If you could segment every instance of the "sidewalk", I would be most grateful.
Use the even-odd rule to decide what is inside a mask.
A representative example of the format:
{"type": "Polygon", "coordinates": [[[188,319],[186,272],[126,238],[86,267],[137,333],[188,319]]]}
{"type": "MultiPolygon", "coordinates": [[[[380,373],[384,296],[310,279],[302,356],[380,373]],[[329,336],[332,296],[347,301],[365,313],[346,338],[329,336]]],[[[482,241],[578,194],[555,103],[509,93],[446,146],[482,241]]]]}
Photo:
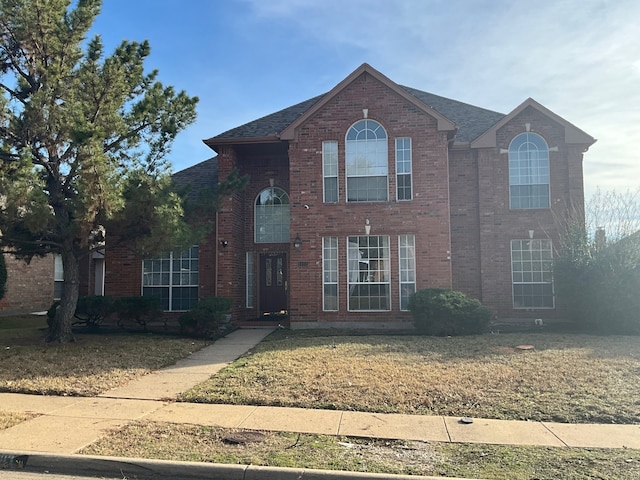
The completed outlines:
{"type": "Polygon", "coordinates": [[[34,452],[62,455],[72,455],[105,434],[108,430],[124,426],[127,422],[143,419],[162,422],[184,423],[246,429],[407,440],[563,447],[640,448],[640,425],[596,425],[476,419],[470,424],[461,423],[460,418],[291,408],[179,403],[174,402],[178,394],[207,379],[260,342],[272,330],[268,329],[241,329],[168,368],[145,376],[141,379],[93,398],[75,397],[53,397],[17,394],[0,394],[0,410],[12,412],[32,412],[40,416],[0,432],[0,452],[34,452]]]}

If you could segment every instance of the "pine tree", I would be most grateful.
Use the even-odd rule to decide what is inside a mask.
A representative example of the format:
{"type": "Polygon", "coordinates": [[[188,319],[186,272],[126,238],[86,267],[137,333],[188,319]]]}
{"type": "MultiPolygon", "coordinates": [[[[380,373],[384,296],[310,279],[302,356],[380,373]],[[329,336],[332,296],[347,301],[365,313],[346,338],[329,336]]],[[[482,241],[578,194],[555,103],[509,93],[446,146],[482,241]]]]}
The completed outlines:
{"type": "Polygon", "coordinates": [[[57,253],[62,256],[65,279],[64,292],[57,315],[48,332],[47,341],[72,342],[71,322],[79,292],[79,260],[94,248],[94,234],[110,221],[117,225],[146,225],[142,230],[113,236],[122,240],[148,237],[158,232],[169,232],[166,242],[179,242],[187,237],[182,198],[170,188],[169,166],[166,157],[177,134],[195,120],[197,99],[158,82],[156,70],[145,74],[143,64],[150,51],[149,43],[124,41],[109,56],[105,55],[100,37],[96,36],[85,43],[88,32],[101,7],[101,0],[0,0],[0,206],[0,243],[10,247],[21,257],[57,253]],[[153,212],[152,218],[143,217],[144,212],[153,212]]]}

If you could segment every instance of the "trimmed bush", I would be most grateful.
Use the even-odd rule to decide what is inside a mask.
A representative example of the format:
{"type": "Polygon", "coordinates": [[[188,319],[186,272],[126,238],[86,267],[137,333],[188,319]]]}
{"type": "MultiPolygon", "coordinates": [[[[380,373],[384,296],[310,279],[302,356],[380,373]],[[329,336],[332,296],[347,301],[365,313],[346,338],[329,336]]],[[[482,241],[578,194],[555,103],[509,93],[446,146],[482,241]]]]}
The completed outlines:
{"type": "Polygon", "coordinates": [[[146,330],[146,326],[148,322],[161,317],[163,312],[160,303],[160,299],[153,297],[136,296],[132,297],[122,297],[115,300],[114,305],[114,310],[118,317],[117,325],[124,329],[125,323],[132,321],[140,325],[146,330]]]}
{"type": "Polygon", "coordinates": [[[471,299],[461,292],[448,289],[431,288],[418,291],[410,297],[409,308],[414,318],[414,323],[417,330],[420,334],[445,336],[450,335],[461,335],[478,334],[485,331],[491,319],[491,312],[476,299],[471,299]]]}
{"type": "Polygon", "coordinates": [[[7,272],[6,265],[4,257],[4,254],[0,252],[0,300],[3,298],[6,292],[7,272]]]}
{"type": "Polygon", "coordinates": [[[114,301],[112,297],[108,296],[101,296],[95,295],[93,296],[87,296],[79,298],[76,306],[75,317],[77,319],[76,324],[83,324],[90,328],[97,328],[114,310],[114,301]]]}
{"type": "Polygon", "coordinates": [[[207,338],[214,336],[232,305],[232,299],[221,297],[204,297],[188,312],[182,315],[179,319],[180,327],[183,332],[189,332],[202,337],[207,338]]]}

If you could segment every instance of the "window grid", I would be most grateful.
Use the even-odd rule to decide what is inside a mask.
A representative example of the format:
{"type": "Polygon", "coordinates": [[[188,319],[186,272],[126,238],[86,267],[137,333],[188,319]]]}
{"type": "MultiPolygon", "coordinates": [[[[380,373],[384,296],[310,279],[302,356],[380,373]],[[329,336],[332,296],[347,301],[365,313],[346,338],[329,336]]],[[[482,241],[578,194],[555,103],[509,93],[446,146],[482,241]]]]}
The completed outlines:
{"type": "Polygon", "coordinates": [[[525,209],[548,208],[550,204],[549,199],[550,192],[549,187],[550,180],[549,163],[549,150],[546,142],[540,135],[530,132],[520,134],[513,139],[509,147],[509,170],[510,192],[510,205],[512,209],[525,209]]]}
{"type": "Polygon", "coordinates": [[[410,297],[416,290],[416,276],[415,253],[415,235],[401,235],[398,237],[399,253],[399,271],[400,293],[400,310],[407,311],[410,297]]]}
{"type": "Polygon", "coordinates": [[[322,145],[324,190],[324,203],[334,203],[338,202],[338,141],[324,141],[322,145]]]}
{"type": "Polygon", "coordinates": [[[255,296],[255,271],[254,256],[253,252],[246,252],[246,308],[254,308],[255,296]]]}
{"type": "Polygon", "coordinates": [[[548,239],[534,239],[530,240],[511,240],[512,279],[513,285],[513,304],[515,309],[547,309],[554,308],[554,302],[552,268],[553,263],[552,242],[548,239]]]}
{"type": "Polygon", "coordinates": [[[397,201],[412,200],[412,147],[411,138],[396,138],[396,156],[397,196],[397,201]]]}
{"type": "Polygon", "coordinates": [[[354,236],[348,238],[348,295],[350,311],[387,311],[391,309],[390,300],[390,253],[388,236],[354,236]]]}
{"type": "Polygon", "coordinates": [[[289,196],[283,189],[270,187],[264,190],[258,195],[255,205],[255,243],[288,243],[290,239],[290,213],[289,196]]]}
{"type": "Polygon", "coordinates": [[[388,201],[388,152],[387,135],[384,129],[378,122],[371,120],[362,120],[355,123],[349,130],[346,137],[346,153],[347,201],[351,202],[388,201]]]}
{"type": "Polygon", "coordinates": [[[323,237],[323,311],[338,311],[338,237],[323,237]]]}
{"type": "Polygon", "coordinates": [[[199,271],[199,246],[194,246],[181,252],[172,251],[167,255],[143,260],[143,288],[142,295],[156,297],[160,299],[163,310],[168,311],[186,311],[193,307],[198,299],[199,271]]]}

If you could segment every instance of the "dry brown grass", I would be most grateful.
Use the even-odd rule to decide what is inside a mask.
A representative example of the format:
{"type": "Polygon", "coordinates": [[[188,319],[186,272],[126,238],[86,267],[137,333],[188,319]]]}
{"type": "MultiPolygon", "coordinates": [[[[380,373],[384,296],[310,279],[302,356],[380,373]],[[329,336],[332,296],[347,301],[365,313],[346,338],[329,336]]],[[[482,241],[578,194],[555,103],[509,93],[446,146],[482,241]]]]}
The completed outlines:
{"type": "Polygon", "coordinates": [[[0,391],[7,392],[64,395],[91,396],[125,384],[154,370],[173,364],[178,360],[201,348],[204,343],[190,339],[148,334],[77,335],[75,343],[60,345],[46,345],[41,340],[33,342],[33,332],[28,335],[11,330],[0,330],[0,366],[0,391]]]}
{"type": "Polygon", "coordinates": [[[636,337],[545,334],[507,334],[449,338],[410,336],[339,336],[315,333],[283,331],[272,335],[251,352],[208,381],[183,394],[183,401],[287,406],[417,414],[430,414],[508,419],[524,419],[565,422],[640,423],[640,340],[636,337]],[[515,349],[520,345],[533,345],[536,349],[525,351],[515,349]]]}
{"type": "Polygon", "coordinates": [[[81,454],[150,458],[169,460],[258,465],[276,467],[309,468],[392,474],[451,476],[467,478],[484,478],[496,480],[571,480],[602,479],[635,480],[640,478],[640,450],[530,447],[378,440],[271,432],[264,432],[264,442],[241,445],[225,443],[222,438],[233,431],[210,427],[138,421],[110,434],[82,450],[81,454]]]}
{"type": "Polygon", "coordinates": [[[38,415],[28,413],[16,412],[12,412],[0,411],[0,430],[6,429],[37,416],[38,415]]]}

